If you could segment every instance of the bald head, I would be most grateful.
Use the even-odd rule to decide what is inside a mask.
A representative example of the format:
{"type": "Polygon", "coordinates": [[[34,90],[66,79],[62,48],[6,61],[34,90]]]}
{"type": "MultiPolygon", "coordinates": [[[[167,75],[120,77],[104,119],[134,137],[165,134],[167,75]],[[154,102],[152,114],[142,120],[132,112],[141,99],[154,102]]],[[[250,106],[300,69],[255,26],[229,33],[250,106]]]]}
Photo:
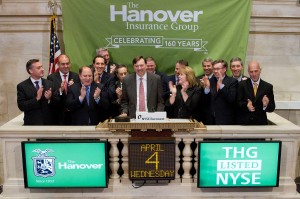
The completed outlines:
{"type": "Polygon", "coordinates": [[[248,74],[249,74],[251,79],[253,80],[251,81],[257,82],[259,80],[261,72],[261,68],[259,63],[256,61],[251,61],[248,65],[248,74]]]}
{"type": "Polygon", "coordinates": [[[64,54],[61,54],[58,58],[58,63],[59,69],[63,74],[67,74],[70,70],[71,65],[70,60],[68,56],[64,54]]]}

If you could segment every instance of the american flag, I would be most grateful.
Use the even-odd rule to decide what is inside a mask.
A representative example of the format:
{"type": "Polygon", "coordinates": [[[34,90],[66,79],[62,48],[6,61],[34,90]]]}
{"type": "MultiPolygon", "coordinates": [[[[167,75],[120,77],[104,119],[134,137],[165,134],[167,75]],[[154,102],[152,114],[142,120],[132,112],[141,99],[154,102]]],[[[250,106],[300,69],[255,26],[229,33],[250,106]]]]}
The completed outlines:
{"type": "Polygon", "coordinates": [[[57,61],[58,63],[58,58],[61,53],[60,47],[59,45],[58,38],[56,34],[56,23],[55,21],[56,17],[57,16],[53,15],[50,20],[51,21],[50,30],[50,47],[49,64],[49,69],[48,73],[49,75],[57,71],[59,67],[58,66],[57,61]]]}

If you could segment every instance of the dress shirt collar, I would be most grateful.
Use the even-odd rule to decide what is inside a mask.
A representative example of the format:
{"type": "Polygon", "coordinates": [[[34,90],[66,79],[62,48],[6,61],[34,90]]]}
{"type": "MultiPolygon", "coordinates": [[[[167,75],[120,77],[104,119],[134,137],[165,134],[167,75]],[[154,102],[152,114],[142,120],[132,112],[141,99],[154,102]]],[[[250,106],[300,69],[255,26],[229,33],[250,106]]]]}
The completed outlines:
{"type": "Polygon", "coordinates": [[[136,74],[136,79],[140,81],[140,78],[143,78],[143,82],[145,80],[146,82],[147,78],[147,72],[145,72],[145,74],[141,77],[136,74]]]}
{"type": "Polygon", "coordinates": [[[42,86],[42,82],[41,78],[36,80],[37,79],[33,79],[32,77],[30,77],[31,81],[32,82],[34,86],[36,86],[35,82],[38,81],[39,81],[39,86],[41,87],[42,86]]]}
{"type": "MultiPolygon", "coordinates": [[[[64,77],[65,74],[60,71],[59,72],[60,76],[63,77],[64,77]]],[[[69,72],[66,74],[68,79],[69,76],[69,72]]]]}
{"type": "Polygon", "coordinates": [[[233,78],[238,80],[240,82],[242,79],[242,75],[241,75],[237,78],[233,76],[232,75],[233,78]]]}
{"type": "MultiPolygon", "coordinates": [[[[257,83],[257,86],[259,86],[260,81],[260,77],[256,83],[257,83]]],[[[253,86],[254,86],[254,81],[250,78],[253,86]]]]}

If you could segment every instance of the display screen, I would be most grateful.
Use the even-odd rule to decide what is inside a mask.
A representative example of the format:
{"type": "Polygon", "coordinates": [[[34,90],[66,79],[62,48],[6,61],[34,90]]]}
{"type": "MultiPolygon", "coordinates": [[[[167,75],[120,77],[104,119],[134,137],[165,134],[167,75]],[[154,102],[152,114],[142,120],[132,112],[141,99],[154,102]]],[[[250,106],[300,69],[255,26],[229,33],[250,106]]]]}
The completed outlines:
{"type": "Polygon", "coordinates": [[[269,141],[233,142],[227,141],[229,142],[199,142],[198,175],[198,187],[202,188],[215,187],[275,187],[279,186],[279,171],[280,167],[281,145],[281,141],[269,141]]]}
{"type": "Polygon", "coordinates": [[[142,140],[139,141],[129,141],[129,178],[132,180],[170,180],[175,179],[175,140],[154,140],[152,141],[142,140]]]}
{"type": "Polygon", "coordinates": [[[22,142],[22,156],[23,164],[24,182],[25,188],[69,188],[80,187],[107,187],[108,182],[106,148],[106,142],[96,141],[40,141],[38,142],[22,142]]]}

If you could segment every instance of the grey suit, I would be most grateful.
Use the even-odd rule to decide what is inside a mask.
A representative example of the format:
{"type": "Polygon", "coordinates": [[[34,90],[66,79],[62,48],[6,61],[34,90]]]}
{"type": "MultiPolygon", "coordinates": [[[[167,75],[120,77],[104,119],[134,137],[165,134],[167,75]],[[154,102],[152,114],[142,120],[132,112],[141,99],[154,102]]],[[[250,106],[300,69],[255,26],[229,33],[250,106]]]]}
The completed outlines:
{"type": "MultiPolygon", "coordinates": [[[[136,77],[136,73],[132,73],[134,74],[127,75],[124,80],[122,91],[121,108],[123,113],[127,113],[131,118],[135,118],[137,106],[137,92],[136,77]]],[[[164,111],[163,96],[162,86],[160,77],[158,76],[147,72],[147,107],[149,112],[158,111],[164,111]]]]}

